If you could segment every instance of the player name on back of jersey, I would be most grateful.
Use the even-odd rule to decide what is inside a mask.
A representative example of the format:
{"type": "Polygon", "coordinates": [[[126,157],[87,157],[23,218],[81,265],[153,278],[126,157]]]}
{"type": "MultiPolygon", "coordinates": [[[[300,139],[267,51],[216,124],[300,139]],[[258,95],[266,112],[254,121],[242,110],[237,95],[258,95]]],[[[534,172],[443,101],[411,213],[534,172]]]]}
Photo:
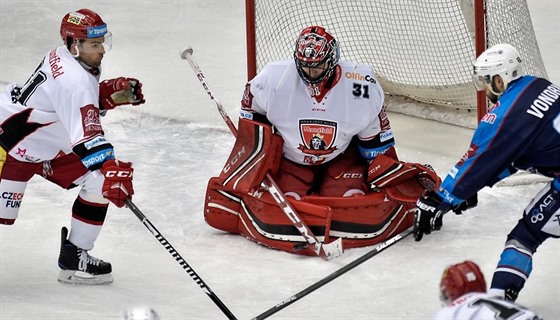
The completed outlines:
{"type": "Polygon", "coordinates": [[[553,103],[557,101],[560,96],[560,87],[553,84],[550,84],[547,88],[543,90],[541,94],[534,100],[529,109],[527,109],[527,113],[539,118],[543,118],[545,112],[549,110],[553,103]]]}
{"type": "Polygon", "coordinates": [[[56,50],[53,50],[49,52],[49,63],[52,74],[54,79],[63,74],[64,74],[64,71],[62,71],[62,66],[58,65],[61,59],[60,58],[57,54],[56,50]]]}

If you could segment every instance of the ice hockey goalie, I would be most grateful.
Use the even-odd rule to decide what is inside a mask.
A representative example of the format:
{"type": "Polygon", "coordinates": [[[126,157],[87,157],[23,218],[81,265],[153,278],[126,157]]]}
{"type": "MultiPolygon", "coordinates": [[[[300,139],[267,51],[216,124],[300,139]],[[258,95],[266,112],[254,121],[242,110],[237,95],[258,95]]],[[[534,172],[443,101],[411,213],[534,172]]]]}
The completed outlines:
{"type": "MultiPolygon", "coordinates": [[[[268,173],[274,178],[279,168],[283,143],[282,138],[273,132],[271,127],[255,121],[241,119],[236,141],[231,153],[219,176],[211,178],[208,183],[204,208],[204,216],[207,223],[217,229],[241,235],[260,244],[276,249],[303,255],[316,255],[312,248],[304,246],[305,240],[262,183],[268,173]]],[[[441,181],[434,171],[428,166],[394,160],[387,156],[381,155],[376,157],[369,166],[365,166],[363,174],[367,179],[370,185],[367,193],[346,197],[335,197],[310,194],[298,199],[286,197],[297,213],[318,239],[325,243],[330,243],[338,238],[342,238],[343,249],[368,246],[382,242],[411,227],[413,223],[416,199],[427,189],[436,189],[441,181]]]]}

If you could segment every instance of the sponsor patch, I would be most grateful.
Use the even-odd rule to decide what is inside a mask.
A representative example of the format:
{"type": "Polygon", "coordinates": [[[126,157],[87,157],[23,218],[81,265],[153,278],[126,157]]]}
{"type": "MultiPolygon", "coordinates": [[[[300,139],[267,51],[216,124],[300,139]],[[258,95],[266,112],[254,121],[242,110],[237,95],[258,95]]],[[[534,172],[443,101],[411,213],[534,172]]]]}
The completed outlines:
{"type": "Polygon", "coordinates": [[[104,36],[108,32],[107,25],[105,24],[99,26],[87,28],[87,37],[90,38],[95,38],[104,36]]]}
{"type": "Polygon", "coordinates": [[[90,155],[86,157],[81,160],[84,165],[88,168],[96,164],[98,164],[110,159],[113,159],[114,157],[113,149],[108,149],[90,155]]]}
{"type": "Polygon", "coordinates": [[[82,118],[82,122],[84,134],[84,136],[90,136],[96,133],[102,133],[102,128],[100,119],[99,109],[94,106],[94,105],[90,104],[85,106],[80,109],[82,118]]]}
{"type": "Polygon", "coordinates": [[[250,120],[253,120],[253,113],[242,109],[240,111],[240,117],[243,118],[250,120]]]}
{"type": "Polygon", "coordinates": [[[89,150],[97,146],[102,145],[107,143],[107,141],[104,136],[98,136],[84,143],[84,146],[89,150]]]}
{"type": "Polygon", "coordinates": [[[458,172],[459,171],[457,167],[455,166],[450,170],[449,175],[454,179],[455,179],[458,172]]]}
{"type": "Polygon", "coordinates": [[[380,135],[380,142],[383,142],[392,139],[394,136],[392,130],[387,131],[383,132],[380,135]]]}
{"type": "Polygon", "coordinates": [[[82,14],[77,12],[71,12],[68,17],[67,22],[77,25],[80,25],[81,21],[85,18],[85,15],[82,14]]]}

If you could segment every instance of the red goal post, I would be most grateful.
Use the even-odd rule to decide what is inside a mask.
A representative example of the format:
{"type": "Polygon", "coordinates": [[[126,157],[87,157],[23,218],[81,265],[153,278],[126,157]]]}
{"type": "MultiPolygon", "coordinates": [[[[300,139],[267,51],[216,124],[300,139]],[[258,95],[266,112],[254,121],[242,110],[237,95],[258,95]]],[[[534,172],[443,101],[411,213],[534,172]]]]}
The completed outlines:
{"type": "Polygon", "coordinates": [[[267,62],[292,58],[296,36],[306,26],[318,24],[326,27],[341,44],[341,59],[372,65],[386,93],[386,101],[390,110],[406,113],[473,128],[486,111],[486,97],[477,94],[471,81],[472,63],[478,55],[489,46],[500,43],[510,43],[518,49],[524,62],[523,69],[527,73],[543,77],[547,76],[538,46],[526,0],[354,0],[350,1],[330,0],[246,0],[247,52],[248,78],[252,78],[267,62]]]}

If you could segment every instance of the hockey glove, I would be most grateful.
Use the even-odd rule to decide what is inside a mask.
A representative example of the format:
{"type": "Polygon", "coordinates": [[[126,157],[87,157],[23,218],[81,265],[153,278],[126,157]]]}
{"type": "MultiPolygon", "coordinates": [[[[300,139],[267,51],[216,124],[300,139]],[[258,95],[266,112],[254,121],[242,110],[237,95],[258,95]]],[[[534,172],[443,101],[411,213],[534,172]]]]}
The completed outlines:
{"type": "Polygon", "coordinates": [[[450,205],[442,201],[441,197],[433,191],[428,191],[418,199],[415,213],[413,233],[416,241],[421,241],[424,234],[429,234],[434,230],[440,230],[442,226],[442,219],[444,214],[451,209],[450,205]]]}
{"type": "Polygon", "coordinates": [[[106,80],[102,81],[99,85],[100,108],[103,110],[110,110],[115,108],[120,105],[132,104],[133,105],[139,105],[145,103],[144,97],[142,93],[142,83],[134,78],[119,77],[114,79],[106,80]]]}
{"type": "Polygon", "coordinates": [[[123,207],[127,198],[131,198],[134,193],[132,182],[133,172],[132,164],[129,162],[124,162],[116,160],[110,160],[105,162],[100,170],[105,178],[102,188],[102,193],[104,197],[113,203],[119,208],[123,207]]]}
{"type": "Polygon", "coordinates": [[[463,211],[476,207],[478,203],[477,193],[475,193],[475,194],[460,204],[458,205],[453,206],[451,210],[456,214],[459,215],[463,213],[463,211]]]}

